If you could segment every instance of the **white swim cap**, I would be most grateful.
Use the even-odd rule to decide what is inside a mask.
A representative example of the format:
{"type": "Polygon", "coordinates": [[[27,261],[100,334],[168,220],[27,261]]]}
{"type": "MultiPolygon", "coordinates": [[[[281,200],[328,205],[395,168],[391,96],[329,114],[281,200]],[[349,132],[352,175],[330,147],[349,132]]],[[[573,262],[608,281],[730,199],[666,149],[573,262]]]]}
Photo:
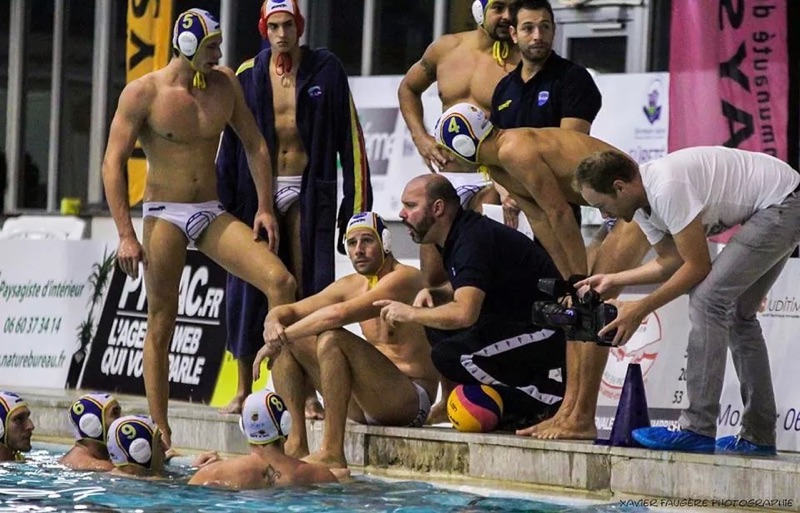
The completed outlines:
{"type": "Polygon", "coordinates": [[[107,433],[105,429],[106,421],[106,415],[111,408],[118,403],[114,397],[106,393],[89,393],[82,396],[75,401],[70,408],[69,413],[69,419],[74,435],[77,440],[88,439],[97,441],[105,444],[107,433]]]}
{"type": "Polygon", "coordinates": [[[435,129],[435,137],[438,144],[448,149],[458,157],[472,164],[477,164],[480,145],[494,127],[486,115],[480,108],[468,103],[458,103],[445,111],[437,122],[435,129]]]}
{"type": "Polygon", "coordinates": [[[111,461],[116,466],[137,465],[149,470],[152,463],[152,455],[154,451],[154,444],[158,442],[159,430],[150,417],[129,415],[121,417],[113,422],[109,428],[107,445],[111,461]]]}
{"type": "Polygon", "coordinates": [[[240,428],[251,444],[263,445],[272,443],[280,439],[284,441],[291,429],[291,416],[281,398],[271,390],[263,390],[249,395],[244,402],[240,419],[240,428]]]}
{"type": "Polygon", "coordinates": [[[0,444],[6,444],[6,435],[8,431],[7,423],[9,418],[14,411],[22,407],[26,407],[27,405],[23,399],[16,393],[4,391],[0,391],[0,444]]]}
{"type": "Polygon", "coordinates": [[[485,14],[493,0],[474,0],[471,7],[473,18],[478,26],[483,27],[485,20],[485,14]]]}
{"type": "Polygon", "coordinates": [[[355,214],[352,216],[347,225],[345,235],[345,240],[349,237],[351,232],[357,229],[369,229],[377,236],[382,246],[384,253],[391,253],[391,233],[382,217],[378,213],[368,211],[355,214]]]}

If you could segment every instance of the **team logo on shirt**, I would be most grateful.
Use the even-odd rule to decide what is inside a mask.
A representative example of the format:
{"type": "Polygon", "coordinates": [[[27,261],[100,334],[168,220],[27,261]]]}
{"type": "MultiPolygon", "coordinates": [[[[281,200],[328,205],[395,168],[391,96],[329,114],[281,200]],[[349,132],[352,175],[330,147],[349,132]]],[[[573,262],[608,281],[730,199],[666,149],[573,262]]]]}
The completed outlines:
{"type": "Polygon", "coordinates": [[[319,86],[312,86],[308,91],[308,95],[313,98],[314,97],[318,97],[322,95],[322,88],[319,86]]]}
{"type": "Polygon", "coordinates": [[[498,110],[499,111],[501,111],[505,109],[511,105],[512,101],[513,100],[508,100],[499,105],[498,110]]]}
{"type": "Polygon", "coordinates": [[[549,91],[540,91],[538,95],[537,103],[540,107],[544,105],[548,100],[550,95],[549,91]]]}

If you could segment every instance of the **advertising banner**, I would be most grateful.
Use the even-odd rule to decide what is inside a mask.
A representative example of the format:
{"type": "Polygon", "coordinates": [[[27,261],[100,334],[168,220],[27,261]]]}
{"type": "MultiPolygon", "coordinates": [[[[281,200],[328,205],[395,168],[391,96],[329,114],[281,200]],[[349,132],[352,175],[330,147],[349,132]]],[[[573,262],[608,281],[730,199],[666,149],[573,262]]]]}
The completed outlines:
{"type": "MultiPolygon", "coordinates": [[[[126,82],[130,82],[151,72],[166,66],[169,61],[171,53],[172,21],[173,0],[129,0],[127,16],[126,69],[126,82]]],[[[128,163],[129,205],[136,205],[143,199],[147,169],[147,163],[141,147],[138,142],[128,163]]]]}
{"type": "Polygon", "coordinates": [[[763,2],[756,1],[720,2],[689,0],[672,0],[672,32],[670,51],[670,100],[674,112],[680,113],[670,119],[670,151],[692,146],[721,145],[766,153],[787,161],[787,137],[789,80],[786,0],[763,2]]]}
{"type": "MultiPolygon", "coordinates": [[[[170,398],[207,403],[211,400],[216,384],[226,343],[225,314],[225,271],[199,251],[188,251],[186,263],[180,280],[178,314],[176,325],[169,344],[169,368],[170,398]]],[[[143,368],[143,350],[147,326],[147,303],[143,277],[133,280],[116,268],[114,273],[80,387],[144,395],[143,368]]]]}
{"type": "MultiPolygon", "coordinates": [[[[601,438],[605,438],[610,434],[629,363],[640,364],[645,385],[647,401],[652,425],[665,425],[677,420],[681,410],[688,404],[685,385],[686,350],[689,330],[688,318],[688,296],[682,296],[645,317],[637,331],[626,345],[610,349],[609,357],[601,382],[596,419],[601,438]]],[[[643,298],[653,287],[643,288],[620,295],[620,301],[634,301],[643,298]]]]}
{"type": "Polygon", "coordinates": [[[668,99],[669,83],[669,73],[640,73],[638,74],[596,74],[594,78],[602,94],[602,107],[591,129],[591,135],[616,147],[628,154],[640,164],[666,155],[668,139],[670,112],[668,99]]]}
{"type": "MultiPolygon", "coordinates": [[[[777,448],[781,450],[800,452],[800,390],[797,385],[797,366],[800,361],[800,346],[796,337],[800,330],[800,294],[796,285],[800,282],[800,258],[791,258],[778,279],[762,302],[758,315],[770,357],[771,377],[774,385],[777,408],[777,448]]],[[[720,435],[737,434],[741,426],[743,409],[739,384],[731,358],[729,353],[727,361],[725,386],[723,390],[718,427],[720,435]]]]}
{"type": "MultiPolygon", "coordinates": [[[[667,155],[669,124],[669,73],[641,73],[639,74],[595,74],[594,78],[602,94],[602,107],[592,126],[591,135],[608,143],[625,152],[640,164],[667,155]]],[[[598,225],[602,223],[601,215],[597,209],[582,207],[583,225],[598,225]]]]}
{"type": "MultiPolygon", "coordinates": [[[[363,131],[367,154],[370,166],[374,210],[386,219],[399,221],[400,197],[407,182],[415,176],[429,172],[416,149],[400,112],[397,91],[403,76],[376,76],[372,77],[350,77],[350,87],[358,112],[363,131]]],[[[442,112],[436,83],[422,94],[426,127],[431,134],[435,124],[442,112]]]]}
{"type": "Polygon", "coordinates": [[[0,386],[13,387],[64,388],[68,380],[76,380],[84,363],[84,350],[93,335],[96,316],[102,307],[105,288],[112,259],[110,252],[102,242],[92,241],[17,240],[3,240],[0,255],[0,386]]]}

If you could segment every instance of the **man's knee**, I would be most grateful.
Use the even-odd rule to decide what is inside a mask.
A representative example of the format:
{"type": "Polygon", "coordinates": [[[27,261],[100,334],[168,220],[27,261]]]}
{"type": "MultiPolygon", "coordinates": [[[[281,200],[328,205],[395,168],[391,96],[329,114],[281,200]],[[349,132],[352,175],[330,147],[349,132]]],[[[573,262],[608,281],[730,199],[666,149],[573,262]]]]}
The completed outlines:
{"type": "Polygon", "coordinates": [[[178,301],[177,297],[170,299],[157,298],[150,294],[148,299],[147,338],[156,341],[169,340],[172,331],[178,314],[178,301]]]}
{"type": "Polygon", "coordinates": [[[328,330],[321,333],[317,336],[316,343],[316,352],[319,359],[321,360],[333,351],[340,351],[342,342],[341,329],[335,329],[331,330],[328,330]]]}
{"type": "Polygon", "coordinates": [[[690,315],[697,313],[720,315],[724,315],[730,310],[731,300],[726,298],[719,291],[719,287],[705,281],[703,281],[691,293],[689,299],[690,315]]]}
{"type": "Polygon", "coordinates": [[[275,301],[275,298],[286,297],[294,297],[297,287],[296,281],[285,266],[281,265],[276,265],[271,267],[267,272],[268,289],[266,293],[271,303],[275,301]]]}

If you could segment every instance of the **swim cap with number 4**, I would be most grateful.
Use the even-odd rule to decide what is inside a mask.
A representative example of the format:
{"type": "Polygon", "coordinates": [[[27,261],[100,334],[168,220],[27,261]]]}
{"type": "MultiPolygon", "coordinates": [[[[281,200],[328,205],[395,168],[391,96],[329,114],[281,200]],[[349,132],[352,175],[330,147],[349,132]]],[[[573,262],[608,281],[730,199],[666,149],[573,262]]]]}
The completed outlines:
{"type": "Polygon", "coordinates": [[[493,126],[486,115],[480,108],[468,103],[458,103],[445,111],[437,123],[435,130],[435,138],[438,144],[448,149],[461,159],[473,164],[477,164],[480,145],[492,130],[493,126]]]}

